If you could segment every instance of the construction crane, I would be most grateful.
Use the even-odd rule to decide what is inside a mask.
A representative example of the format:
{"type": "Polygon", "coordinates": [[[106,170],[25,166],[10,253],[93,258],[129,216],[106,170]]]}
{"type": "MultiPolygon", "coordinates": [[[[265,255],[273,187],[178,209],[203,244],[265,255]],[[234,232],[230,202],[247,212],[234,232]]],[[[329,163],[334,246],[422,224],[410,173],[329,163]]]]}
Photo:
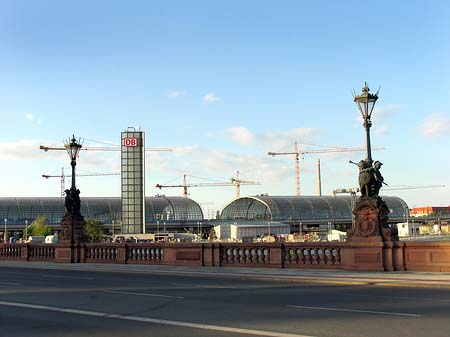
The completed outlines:
{"type": "MultiPolygon", "coordinates": [[[[80,150],[87,151],[121,151],[121,147],[119,146],[103,147],[87,147],[83,146],[80,150]]],[[[64,147],[53,147],[42,145],[40,145],[40,149],[45,151],[46,152],[50,150],[66,150],[66,148],[64,147]]],[[[171,148],[161,147],[156,147],[154,148],[145,148],[145,151],[172,151],[172,149],[171,148]]]]}
{"type": "Polygon", "coordinates": [[[258,182],[240,179],[239,175],[239,171],[236,171],[236,178],[232,177],[231,179],[230,177],[230,183],[235,185],[236,187],[236,198],[239,198],[240,196],[240,186],[241,184],[250,185],[260,185],[260,183],[258,182]]]}
{"type": "MultiPolygon", "coordinates": [[[[279,155],[294,155],[295,161],[295,166],[296,188],[296,195],[300,197],[300,164],[299,159],[300,155],[320,153],[324,153],[347,152],[356,152],[365,151],[365,148],[339,148],[337,147],[324,150],[319,150],[299,151],[298,146],[298,142],[294,142],[294,151],[290,152],[271,152],[273,151],[268,152],[268,155],[273,157],[279,155]]],[[[380,150],[385,148],[373,148],[373,150],[380,150]]]]}
{"type": "MultiPolygon", "coordinates": [[[[186,197],[188,196],[188,188],[195,187],[202,187],[225,186],[232,186],[236,185],[236,198],[240,198],[240,185],[258,185],[261,183],[251,181],[243,180],[239,179],[239,171],[237,171],[237,176],[235,179],[234,177],[230,178],[230,182],[219,181],[207,183],[187,183],[187,174],[183,174],[183,184],[179,185],[168,185],[156,184],[155,187],[160,189],[164,188],[173,187],[183,187],[183,196],[186,197]]],[[[190,176],[193,177],[195,176],[190,176]]]]}
{"type": "MultiPolygon", "coordinates": [[[[42,177],[47,179],[50,178],[60,178],[61,190],[61,194],[62,198],[64,196],[65,188],[65,178],[71,177],[71,175],[65,175],[64,170],[64,168],[61,168],[61,174],[59,175],[52,175],[42,174],[42,177]]],[[[76,175],[78,176],[109,176],[120,175],[120,173],[90,173],[86,174],[80,173],[76,175]]]]}

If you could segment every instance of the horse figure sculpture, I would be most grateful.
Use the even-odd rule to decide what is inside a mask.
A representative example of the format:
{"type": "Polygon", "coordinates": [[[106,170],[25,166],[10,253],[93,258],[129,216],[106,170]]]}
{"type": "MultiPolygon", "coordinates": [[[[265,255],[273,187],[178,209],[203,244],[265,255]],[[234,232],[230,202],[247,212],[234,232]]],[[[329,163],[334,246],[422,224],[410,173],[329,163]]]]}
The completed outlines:
{"type": "Polygon", "coordinates": [[[357,163],[350,161],[350,163],[355,164],[359,169],[359,175],[358,180],[362,197],[371,197],[379,195],[379,191],[381,187],[384,183],[384,179],[379,170],[382,164],[382,163],[376,160],[373,167],[370,161],[366,160],[362,160],[357,163]]]}

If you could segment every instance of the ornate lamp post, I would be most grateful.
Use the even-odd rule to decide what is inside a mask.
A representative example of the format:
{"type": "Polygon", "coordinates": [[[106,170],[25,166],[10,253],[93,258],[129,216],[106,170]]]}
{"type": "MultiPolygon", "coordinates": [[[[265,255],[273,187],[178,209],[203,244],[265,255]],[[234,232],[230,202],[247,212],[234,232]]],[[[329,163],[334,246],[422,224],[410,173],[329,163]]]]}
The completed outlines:
{"type": "Polygon", "coordinates": [[[360,112],[363,119],[363,123],[366,133],[366,158],[356,163],[349,161],[359,167],[359,175],[358,180],[361,194],[361,198],[355,202],[353,209],[353,214],[355,215],[354,226],[347,233],[347,240],[353,241],[355,240],[398,241],[398,233],[396,228],[389,226],[388,221],[388,216],[389,210],[386,204],[379,195],[379,191],[382,186],[384,179],[380,172],[381,162],[377,161],[373,161],[371,153],[370,128],[372,125],[371,118],[375,104],[378,98],[378,92],[375,94],[371,94],[366,81],[360,95],[353,94],[354,100],[360,112]]]}
{"type": "Polygon", "coordinates": [[[372,124],[371,120],[371,116],[376,102],[378,98],[378,92],[375,94],[371,94],[366,81],[365,81],[362,91],[362,95],[354,95],[354,100],[358,107],[363,119],[363,125],[366,131],[366,161],[372,165],[371,147],[370,136],[370,128],[372,124]]]}
{"type": "Polygon", "coordinates": [[[75,172],[76,160],[81,149],[82,145],[76,140],[75,135],[65,143],[65,148],[71,161],[72,173],[72,182],[70,190],[66,189],[65,192],[65,201],[66,213],[61,222],[61,234],[59,241],[63,243],[81,243],[87,241],[87,237],[84,231],[84,226],[85,222],[83,217],[80,212],[81,205],[80,196],[80,191],[76,187],[76,174],[75,172]]]}
{"type": "Polygon", "coordinates": [[[68,140],[70,141],[65,144],[65,146],[68,154],[71,160],[72,174],[72,179],[71,190],[75,190],[76,189],[75,180],[75,173],[76,159],[82,147],[82,145],[78,143],[73,135],[72,139],[68,140]]]}
{"type": "Polygon", "coordinates": [[[7,218],[4,218],[4,243],[7,243],[7,218]]]}

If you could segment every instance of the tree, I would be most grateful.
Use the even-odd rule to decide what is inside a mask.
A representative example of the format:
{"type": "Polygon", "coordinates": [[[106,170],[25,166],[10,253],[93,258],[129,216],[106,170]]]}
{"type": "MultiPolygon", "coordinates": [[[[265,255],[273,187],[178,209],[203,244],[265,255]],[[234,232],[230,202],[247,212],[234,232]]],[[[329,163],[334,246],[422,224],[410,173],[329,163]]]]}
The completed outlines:
{"type": "Polygon", "coordinates": [[[26,235],[27,237],[32,236],[45,236],[54,234],[54,230],[47,224],[45,215],[40,215],[42,216],[37,217],[31,224],[26,231],[26,235]]]}
{"type": "Polygon", "coordinates": [[[84,229],[86,234],[87,235],[90,242],[96,242],[100,241],[103,235],[102,223],[99,221],[92,219],[87,218],[85,221],[84,229]]]}

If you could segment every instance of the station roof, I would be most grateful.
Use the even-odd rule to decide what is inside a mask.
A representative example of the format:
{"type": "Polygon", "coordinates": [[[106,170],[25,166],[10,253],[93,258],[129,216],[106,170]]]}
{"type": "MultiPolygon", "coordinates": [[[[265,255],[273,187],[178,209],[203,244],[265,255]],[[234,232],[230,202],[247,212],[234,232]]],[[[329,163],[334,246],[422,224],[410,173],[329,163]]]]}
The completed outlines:
{"type": "MultiPolygon", "coordinates": [[[[352,196],[275,196],[262,195],[258,196],[252,196],[242,197],[234,200],[225,207],[221,214],[221,220],[269,220],[285,222],[314,221],[351,221],[352,217],[352,196]]],[[[390,219],[403,219],[409,214],[408,205],[401,198],[389,196],[381,196],[390,210],[389,215],[390,219]]]]}
{"type": "MultiPolygon", "coordinates": [[[[49,224],[59,224],[65,213],[64,198],[58,197],[40,197],[36,198],[30,197],[0,197],[0,220],[7,219],[7,224],[12,225],[17,224],[24,225],[27,220],[29,225],[33,220],[42,215],[45,215],[49,224]]],[[[145,201],[145,217],[146,223],[154,223],[158,221],[176,222],[203,221],[203,213],[199,204],[190,198],[182,197],[175,197],[157,196],[155,197],[147,197],[145,201]]],[[[105,224],[117,223],[121,222],[121,199],[118,197],[85,197],[81,199],[81,213],[86,218],[91,218],[100,221],[105,224]]]]}

